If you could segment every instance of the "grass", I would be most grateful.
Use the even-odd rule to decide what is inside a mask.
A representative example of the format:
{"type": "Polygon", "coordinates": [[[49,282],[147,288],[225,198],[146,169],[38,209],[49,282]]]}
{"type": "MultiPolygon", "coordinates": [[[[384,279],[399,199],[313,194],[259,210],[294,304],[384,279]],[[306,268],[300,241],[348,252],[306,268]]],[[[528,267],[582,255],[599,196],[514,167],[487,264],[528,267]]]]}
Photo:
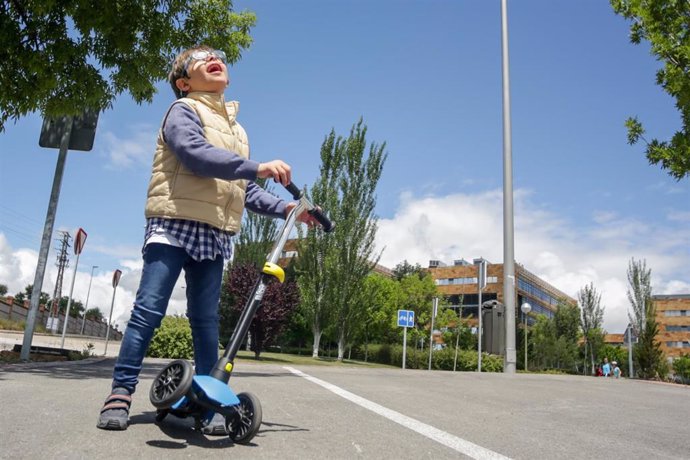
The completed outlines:
{"type": "Polygon", "coordinates": [[[323,357],[313,358],[307,355],[296,355],[284,353],[262,352],[258,361],[254,357],[254,353],[246,351],[238,351],[237,360],[241,360],[247,362],[255,362],[288,365],[313,365],[330,366],[351,367],[376,368],[394,368],[394,366],[386,365],[377,363],[343,359],[342,363],[335,358],[329,357],[323,357]]]}

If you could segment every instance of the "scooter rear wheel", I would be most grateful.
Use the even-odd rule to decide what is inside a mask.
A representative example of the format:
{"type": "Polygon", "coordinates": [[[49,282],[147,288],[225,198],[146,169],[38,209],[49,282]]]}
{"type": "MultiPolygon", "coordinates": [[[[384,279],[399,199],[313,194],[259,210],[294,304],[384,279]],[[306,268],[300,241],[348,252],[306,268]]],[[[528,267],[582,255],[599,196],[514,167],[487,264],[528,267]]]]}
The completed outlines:
{"type": "Polygon", "coordinates": [[[193,378],[193,369],[191,364],[185,360],[175,360],[164,367],[155,379],[151,387],[149,395],[151,403],[158,409],[168,409],[181,398],[186,395],[192,386],[193,378]]]}
{"type": "Polygon", "coordinates": [[[240,402],[236,407],[236,414],[226,417],[226,426],[230,437],[235,443],[242,444],[248,444],[257,433],[260,427],[262,420],[262,409],[258,397],[251,393],[245,392],[237,395],[240,402]]]}

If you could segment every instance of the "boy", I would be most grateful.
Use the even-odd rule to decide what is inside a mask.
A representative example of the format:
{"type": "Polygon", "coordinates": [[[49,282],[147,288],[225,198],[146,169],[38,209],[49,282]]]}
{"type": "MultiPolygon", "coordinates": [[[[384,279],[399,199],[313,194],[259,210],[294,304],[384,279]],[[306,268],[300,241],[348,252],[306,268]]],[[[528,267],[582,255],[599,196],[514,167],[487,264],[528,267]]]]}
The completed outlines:
{"type": "MultiPolygon", "coordinates": [[[[253,182],[256,178],[271,178],[284,185],[291,183],[291,167],[280,160],[260,163],[249,159],[249,146],[245,131],[235,120],[239,103],[224,101],[224,91],[229,82],[224,53],[206,46],[199,46],[181,52],[172,64],[169,80],[177,99],[166,113],[159,132],[145,209],[146,223],[142,276],[131,315],[113,372],[112,394],[106,399],[96,427],[111,430],[126,430],[129,410],[144,357],[155,329],[160,325],[179,274],[185,269],[187,310],[193,337],[195,370],[198,375],[208,375],[218,357],[218,308],[224,263],[232,254],[232,236],[238,232],[244,208],[269,216],[285,218],[296,203],[288,203],[271,195],[253,182]]],[[[218,414],[201,430],[206,434],[227,434],[223,418],[218,414]]],[[[306,212],[299,220],[312,225],[316,222],[306,212]]]]}

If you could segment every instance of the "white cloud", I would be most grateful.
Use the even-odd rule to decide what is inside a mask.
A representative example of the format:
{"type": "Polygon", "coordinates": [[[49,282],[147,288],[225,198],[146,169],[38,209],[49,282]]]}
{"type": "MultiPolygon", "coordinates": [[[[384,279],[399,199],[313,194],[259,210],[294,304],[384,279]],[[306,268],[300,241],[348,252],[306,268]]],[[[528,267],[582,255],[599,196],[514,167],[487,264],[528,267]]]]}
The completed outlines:
{"type": "MultiPolygon", "coordinates": [[[[109,317],[111,304],[113,304],[112,320],[122,330],[129,319],[141,275],[142,263],[140,259],[125,259],[118,261],[122,275],[115,294],[114,305],[112,281],[114,270],[106,271],[95,269],[90,292],[88,288],[91,277],[91,266],[78,267],[72,298],[86,303],[88,293],[88,308],[98,307],[106,319],[109,317]]],[[[0,233],[0,283],[6,284],[10,295],[24,291],[25,286],[34,282],[38,253],[27,249],[14,250],[10,247],[4,234],[0,233]]],[[[186,305],[183,275],[177,283],[168,307],[168,314],[183,314],[186,310],[186,305]]],[[[52,297],[57,277],[57,267],[50,263],[46,268],[42,290],[52,297]]],[[[64,274],[62,292],[63,296],[69,296],[74,268],[68,268],[64,274]]]]}
{"type": "Polygon", "coordinates": [[[156,132],[158,128],[147,124],[141,124],[128,127],[130,134],[125,138],[119,138],[113,132],[109,131],[99,134],[101,138],[101,144],[108,161],[107,167],[111,169],[127,169],[141,165],[145,166],[149,166],[155,147],[156,132]]]}
{"type": "MultiPolygon", "coordinates": [[[[667,222],[643,222],[604,210],[593,212],[591,221],[572,222],[531,202],[529,192],[517,189],[514,194],[515,259],[527,269],[575,299],[578,290],[591,281],[601,294],[605,312],[605,327],[611,332],[621,332],[627,323],[627,267],[631,258],[644,259],[652,270],[653,292],[660,294],[690,293],[690,231],[686,225],[671,225],[667,222]]],[[[381,249],[385,247],[381,261],[383,265],[393,267],[404,260],[427,266],[429,259],[439,259],[448,263],[461,258],[469,260],[480,256],[499,264],[503,259],[503,207],[501,190],[493,190],[474,194],[461,194],[413,199],[411,194],[401,194],[399,207],[393,219],[380,219],[376,245],[381,249]]]]}

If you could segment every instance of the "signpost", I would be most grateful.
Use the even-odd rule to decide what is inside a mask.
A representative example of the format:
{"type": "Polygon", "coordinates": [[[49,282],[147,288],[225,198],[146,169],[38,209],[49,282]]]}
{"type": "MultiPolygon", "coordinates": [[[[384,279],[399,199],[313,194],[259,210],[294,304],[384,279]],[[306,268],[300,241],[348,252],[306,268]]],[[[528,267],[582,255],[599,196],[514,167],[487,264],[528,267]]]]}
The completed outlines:
{"type": "Polygon", "coordinates": [[[398,310],[397,320],[397,325],[404,328],[403,342],[402,363],[402,369],[406,369],[406,357],[407,335],[407,327],[414,327],[414,311],[410,310],[398,310]]]}
{"type": "Polygon", "coordinates": [[[478,275],[477,279],[478,291],[478,372],[481,372],[482,364],[482,333],[483,319],[482,292],[486,286],[487,280],[487,261],[481,257],[473,261],[478,268],[478,275]]]}
{"type": "Polygon", "coordinates": [[[88,234],[81,228],[79,228],[76,235],[75,240],[74,250],[76,257],[69,296],[64,318],[63,331],[61,341],[61,348],[64,348],[64,345],[71,304],[74,286],[77,273],[77,269],[79,261],[79,257],[83,249],[88,234]]]}
{"type": "Polygon", "coordinates": [[[113,287],[113,293],[110,310],[107,330],[106,335],[105,347],[104,352],[104,356],[106,356],[107,352],[109,337],[110,327],[111,329],[112,316],[116,291],[122,272],[118,269],[114,271],[112,283],[113,287]]]}
{"type": "Polygon", "coordinates": [[[20,357],[21,361],[29,361],[30,352],[43,282],[54,224],[64,168],[68,149],[90,151],[93,145],[98,115],[98,112],[88,111],[83,115],[75,117],[69,116],[52,119],[45,119],[43,125],[38,144],[42,147],[59,148],[59,153],[53,181],[34,280],[29,311],[27,317],[20,357]]]}
{"type": "Polygon", "coordinates": [[[434,346],[433,339],[434,321],[437,314],[438,304],[438,297],[434,297],[432,303],[432,315],[430,331],[429,353],[428,366],[428,370],[431,370],[432,358],[433,348],[434,346]]]}

